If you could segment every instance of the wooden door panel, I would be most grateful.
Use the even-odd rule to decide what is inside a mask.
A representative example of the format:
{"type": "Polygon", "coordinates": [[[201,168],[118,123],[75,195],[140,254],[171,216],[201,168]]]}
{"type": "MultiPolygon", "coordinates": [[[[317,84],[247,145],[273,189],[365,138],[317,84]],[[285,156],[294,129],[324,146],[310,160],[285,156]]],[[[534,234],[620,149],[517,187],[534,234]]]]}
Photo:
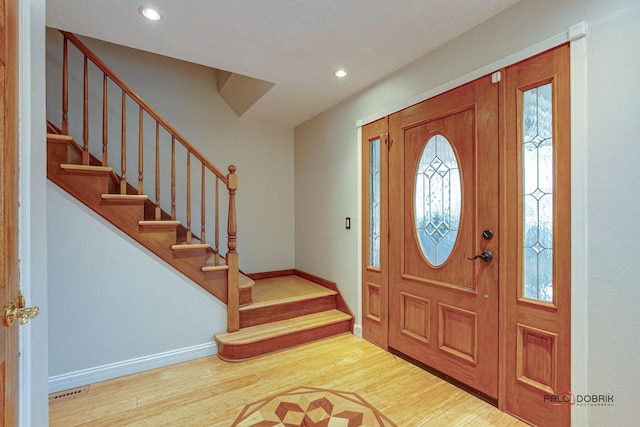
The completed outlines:
{"type": "Polygon", "coordinates": [[[475,146],[472,142],[474,129],[473,110],[467,109],[405,130],[404,145],[404,216],[402,254],[404,267],[402,273],[403,277],[408,280],[421,281],[434,285],[475,289],[475,279],[474,272],[468,268],[466,257],[473,253],[475,237],[471,231],[476,226],[466,219],[474,217],[473,213],[476,209],[473,197],[473,188],[475,188],[475,146]],[[415,180],[420,155],[430,137],[436,134],[441,134],[449,141],[468,142],[454,146],[458,158],[460,169],[465,172],[462,188],[462,210],[457,238],[453,251],[444,265],[435,269],[430,265],[421,250],[416,231],[415,216],[413,212],[415,180]]]}
{"type": "MultiPolygon", "coordinates": [[[[389,257],[389,295],[390,315],[389,346],[492,397],[497,397],[498,371],[498,251],[497,240],[481,239],[483,229],[498,230],[498,138],[497,105],[498,89],[488,76],[390,116],[389,127],[393,143],[389,156],[389,215],[391,231],[389,257]],[[420,156],[436,134],[446,138],[455,156],[460,180],[460,212],[456,238],[448,258],[431,262],[423,251],[416,222],[416,177],[420,174],[432,174],[435,169],[444,178],[448,170],[440,169],[439,153],[426,169],[418,169],[420,156]],[[493,251],[494,259],[489,263],[468,260],[484,250],[493,251]]],[[[439,220],[429,219],[425,231],[436,241],[446,234],[436,235],[434,230],[439,220]]],[[[429,203],[441,193],[428,191],[429,203]]],[[[452,180],[444,188],[453,188],[452,180]]],[[[433,185],[430,177],[427,185],[433,185]]],[[[436,186],[441,181],[436,177],[436,186]]]]}
{"type": "Polygon", "coordinates": [[[459,307],[443,304],[439,304],[439,316],[438,329],[439,345],[440,349],[450,354],[474,365],[476,364],[477,356],[476,335],[477,337],[477,316],[475,312],[461,309],[459,307]]]}
{"type": "Polygon", "coordinates": [[[405,292],[401,292],[401,306],[400,310],[401,316],[400,332],[408,337],[428,344],[430,340],[431,316],[431,300],[405,292]]]}

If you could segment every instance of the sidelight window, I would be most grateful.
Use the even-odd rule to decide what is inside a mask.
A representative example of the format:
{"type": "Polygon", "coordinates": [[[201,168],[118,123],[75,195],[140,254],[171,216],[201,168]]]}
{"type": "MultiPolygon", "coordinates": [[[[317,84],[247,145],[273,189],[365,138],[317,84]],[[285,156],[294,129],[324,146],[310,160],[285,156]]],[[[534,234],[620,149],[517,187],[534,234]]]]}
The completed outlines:
{"type": "Polygon", "coordinates": [[[548,302],[553,301],[553,223],[554,203],[553,198],[554,168],[552,113],[552,87],[550,83],[523,92],[522,124],[523,128],[522,143],[523,221],[523,296],[527,298],[548,302]]]}
{"type": "Polygon", "coordinates": [[[380,249],[381,219],[381,173],[380,150],[380,138],[370,141],[369,184],[369,222],[370,226],[369,235],[369,265],[380,269],[380,249]]]}

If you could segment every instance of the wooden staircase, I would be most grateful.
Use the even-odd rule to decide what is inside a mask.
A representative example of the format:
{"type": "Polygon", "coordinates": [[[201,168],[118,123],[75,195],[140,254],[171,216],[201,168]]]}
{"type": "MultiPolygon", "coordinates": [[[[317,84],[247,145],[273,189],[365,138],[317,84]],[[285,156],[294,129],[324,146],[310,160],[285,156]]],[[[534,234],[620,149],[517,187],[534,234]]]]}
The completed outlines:
{"type": "MultiPolygon", "coordinates": [[[[150,201],[148,196],[135,193],[133,187],[129,186],[126,194],[120,194],[121,181],[111,167],[96,165],[97,160],[92,156],[89,165],[82,165],[82,149],[71,136],[47,133],[47,177],[118,228],[223,302],[227,302],[227,274],[228,266],[225,261],[209,244],[201,243],[197,237],[193,237],[191,243],[187,243],[187,231],[180,221],[172,220],[167,212],[161,212],[161,220],[155,220],[155,204],[150,201]]],[[[240,272],[239,289],[239,306],[251,303],[251,287],[255,282],[240,272]]]]}
{"type": "Polygon", "coordinates": [[[303,343],[352,330],[353,318],[334,283],[296,270],[246,275],[239,271],[236,237],[235,193],[238,186],[235,166],[229,166],[229,174],[225,176],[148,105],[73,34],[62,32],[64,37],[62,126],[58,128],[52,122],[47,122],[47,175],[49,179],[214,296],[227,304],[228,332],[216,334],[219,358],[228,361],[240,361],[303,343]],[[84,98],[82,146],[69,134],[68,99],[68,43],[76,47],[84,56],[84,98]],[[104,73],[104,90],[102,99],[97,101],[103,105],[102,130],[102,158],[98,159],[89,152],[88,76],[86,64],[90,61],[104,73]],[[107,128],[109,104],[107,100],[107,82],[115,83],[122,91],[122,136],[120,173],[116,173],[109,163],[109,150],[107,128]],[[138,162],[137,189],[126,180],[127,151],[125,102],[127,98],[139,105],[139,137],[134,150],[138,162]],[[143,177],[143,116],[150,116],[155,122],[155,196],[153,200],[144,192],[143,177]],[[160,204],[160,132],[168,133],[171,140],[171,213],[163,211],[160,204]],[[175,147],[179,144],[187,151],[186,176],[186,225],[176,218],[176,202],[175,147]],[[201,173],[200,217],[201,221],[200,236],[191,231],[191,158],[200,163],[201,173]],[[214,245],[205,241],[205,172],[213,176],[215,182],[214,245]],[[227,253],[223,258],[219,248],[219,182],[228,189],[227,253]]]}
{"type": "MultiPolygon", "coordinates": [[[[353,326],[353,317],[349,312],[334,284],[314,276],[295,270],[280,271],[278,276],[256,280],[252,292],[253,303],[240,308],[240,331],[215,334],[218,349],[218,356],[225,361],[240,361],[271,352],[334,335],[351,331],[353,326]]],[[[261,275],[251,275],[256,278],[261,275]]]]}

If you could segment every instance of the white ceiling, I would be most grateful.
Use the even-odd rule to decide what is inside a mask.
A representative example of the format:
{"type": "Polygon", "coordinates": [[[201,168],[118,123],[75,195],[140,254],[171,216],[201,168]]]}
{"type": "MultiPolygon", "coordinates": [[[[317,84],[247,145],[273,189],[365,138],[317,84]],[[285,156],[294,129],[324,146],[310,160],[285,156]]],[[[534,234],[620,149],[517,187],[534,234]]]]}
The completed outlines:
{"type": "Polygon", "coordinates": [[[179,0],[47,0],[47,25],[94,38],[188,61],[272,82],[276,85],[243,116],[273,123],[295,126],[347,98],[503,10],[519,0],[179,0]],[[158,23],[145,20],[137,11],[141,5],[155,6],[164,16],[158,23]],[[350,72],[342,81],[333,76],[333,71],[342,67],[350,72]]]}

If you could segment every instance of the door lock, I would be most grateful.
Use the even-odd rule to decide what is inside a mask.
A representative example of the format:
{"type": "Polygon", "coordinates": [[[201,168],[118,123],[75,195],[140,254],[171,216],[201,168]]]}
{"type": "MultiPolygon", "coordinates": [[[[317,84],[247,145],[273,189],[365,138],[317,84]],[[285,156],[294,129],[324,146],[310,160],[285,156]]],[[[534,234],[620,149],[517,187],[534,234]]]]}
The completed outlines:
{"type": "Polygon", "coordinates": [[[493,238],[494,234],[492,230],[491,229],[487,229],[482,232],[482,237],[486,240],[490,240],[493,238]]]}

